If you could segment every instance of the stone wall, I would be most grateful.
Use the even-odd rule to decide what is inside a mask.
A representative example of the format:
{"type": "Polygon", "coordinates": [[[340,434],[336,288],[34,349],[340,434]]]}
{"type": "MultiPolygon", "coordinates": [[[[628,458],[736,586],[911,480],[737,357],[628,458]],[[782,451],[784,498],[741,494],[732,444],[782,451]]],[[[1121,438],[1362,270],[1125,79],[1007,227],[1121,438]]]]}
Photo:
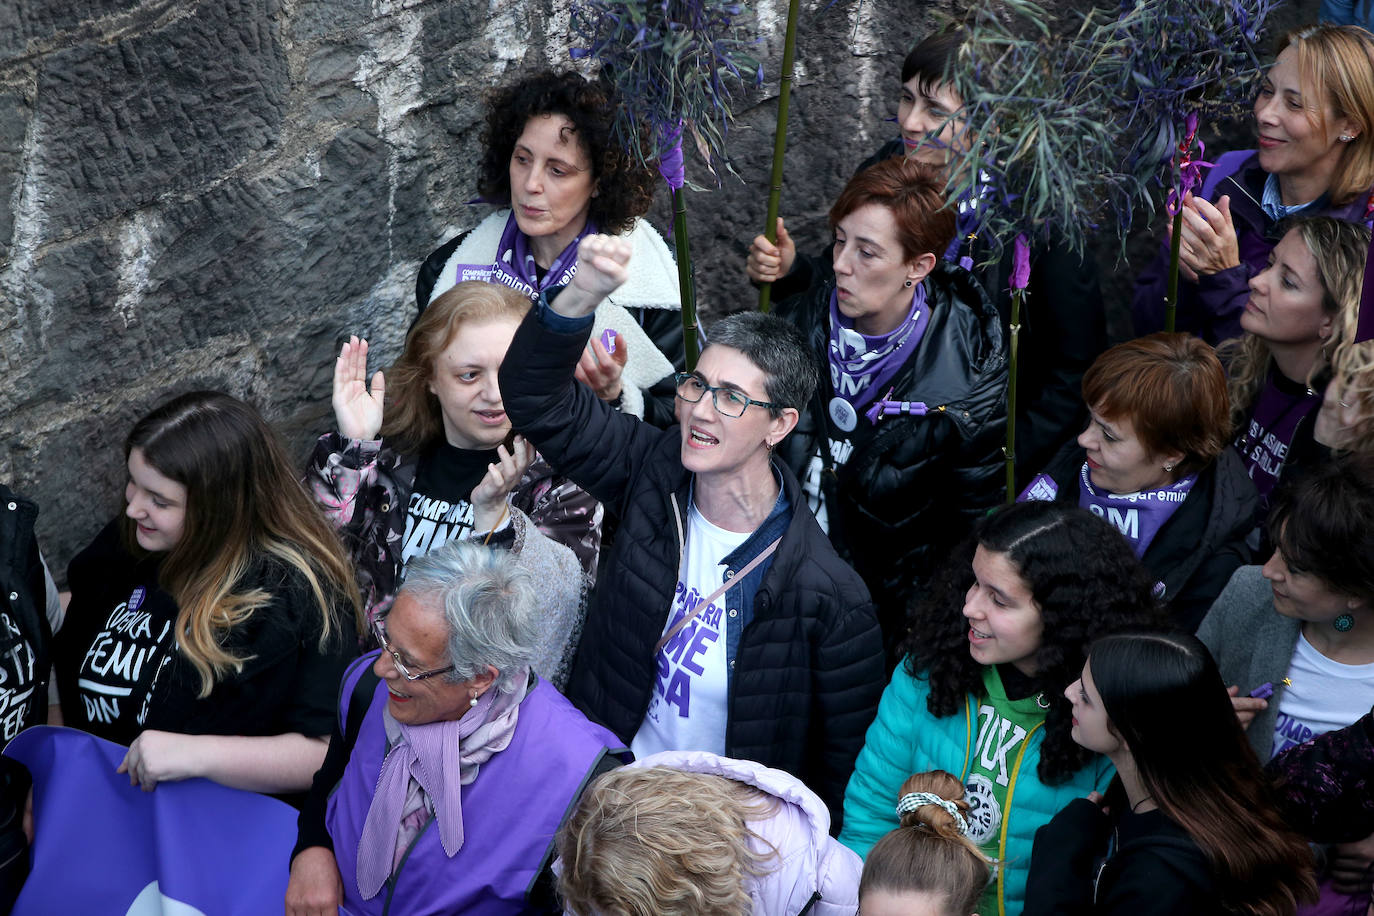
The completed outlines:
{"type": "MultiPolygon", "coordinates": [[[[351,331],[371,337],[380,364],[392,360],[413,311],[413,277],[427,251],[486,213],[463,203],[473,195],[483,90],[522,70],[568,63],[568,0],[141,0],[16,0],[0,8],[0,195],[11,203],[0,210],[0,440],[0,477],[41,502],[40,537],[56,573],[122,504],[122,440],[135,419],[172,392],[216,386],[254,402],[281,430],[296,455],[330,425],[329,386],[338,339],[351,331]]],[[[799,241],[808,251],[825,243],[824,212],[855,164],[892,133],[896,76],[904,50],[931,26],[936,5],[916,0],[804,0],[783,207],[799,241]]],[[[769,85],[740,94],[730,148],[740,180],[690,199],[701,306],[708,313],[748,306],[755,300],[741,273],[747,241],[762,228],[785,2],[761,0],[751,6],[769,85]]],[[[660,200],[652,221],[667,228],[667,206],[660,200]]],[[[705,186],[712,180],[692,164],[691,176],[705,186]]]]}

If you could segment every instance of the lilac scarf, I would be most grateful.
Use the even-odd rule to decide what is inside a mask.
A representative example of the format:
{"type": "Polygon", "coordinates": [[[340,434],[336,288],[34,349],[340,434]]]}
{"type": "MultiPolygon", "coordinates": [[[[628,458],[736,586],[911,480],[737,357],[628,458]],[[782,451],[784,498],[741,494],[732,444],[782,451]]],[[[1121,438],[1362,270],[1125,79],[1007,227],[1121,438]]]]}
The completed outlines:
{"type": "Polygon", "coordinates": [[[924,283],[917,283],[913,292],[911,311],[899,327],[886,335],[868,336],[853,330],[853,321],[839,314],[836,290],[832,290],[830,297],[830,336],[828,352],[831,381],[836,395],[849,402],[858,411],[880,394],[882,385],[892,378],[916,349],[929,322],[929,310],[924,307],[926,297],[924,283]]]}
{"type": "Polygon", "coordinates": [[[390,749],[382,765],[376,789],[364,823],[357,854],[357,883],[364,900],[377,895],[393,870],[397,840],[408,818],[415,814],[417,798],[433,807],[444,851],[450,857],[455,856],[464,843],[460,787],[475,781],[481,764],[509,745],[518,719],[519,706],[528,689],[528,669],[513,673],[517,688],[508,693],[489,688],[461,719],[412,726],[396,723],[384,707],[383,716],[399,729],[400,739],[390,749]]]}
{"type": "Polygon", "coordinates": [[[589,219],[582,231],[560,253],[545,273],[542,282],[538,278],[537,264],[530,245],[530,239],[519,229],[513,211],[508,218],[499,242],[495,261],[491,265],[458,264],[455,273],[455,283],[471,280],[500,283],[520,291],[532,300],[537,299],[541,290],[565,285],[575,276],[577,269],[577,252],[581,239],[598,231],[589,219]]]}
{"type": "Polygon", "coordinates": [[[1127,494],[1115,494],[1094,488],[1090,480],[1088,463],[1084,462],[1081,470],[1078,505],[1113,524],[1131,543],[1137,556],[1142,556],[1160,529],[1183,503],[1197,479],[1197,474],[1189,475],[1166,487],[1127,494]]]}

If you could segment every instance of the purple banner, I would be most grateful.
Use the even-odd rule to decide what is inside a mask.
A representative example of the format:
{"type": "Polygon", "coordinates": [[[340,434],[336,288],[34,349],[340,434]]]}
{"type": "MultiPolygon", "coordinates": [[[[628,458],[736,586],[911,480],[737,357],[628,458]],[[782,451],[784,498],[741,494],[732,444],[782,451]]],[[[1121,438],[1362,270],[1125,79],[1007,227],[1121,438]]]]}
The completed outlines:
{"type": "Polygon", "coordinates": [[[35,838],[30,876],[13,911],[14,916],[105,914],[113,916],[251,916],[282,912],[291,852],[296,838],[296,811],[278,800],[198,779],[161,784],[151,793],[131,786],[127,776],[115,772],[128,749],[77,730],[42,726],[23,731],[5,749],[4,754],[25,764],[33,774],[35,838]]]}

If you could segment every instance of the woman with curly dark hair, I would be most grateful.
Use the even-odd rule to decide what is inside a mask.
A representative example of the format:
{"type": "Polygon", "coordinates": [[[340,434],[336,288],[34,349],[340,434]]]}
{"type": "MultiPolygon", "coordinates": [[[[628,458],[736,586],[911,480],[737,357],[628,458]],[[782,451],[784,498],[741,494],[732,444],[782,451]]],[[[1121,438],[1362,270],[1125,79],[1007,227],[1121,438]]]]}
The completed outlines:
{"type": "Polygon", "coordinates": [[[933,584],[929,597],[914,608],[904,648],[907,657],[887,688],[846,792],[842,841],[864,856],[890,825],[890,799],[907,774],[941,768],[961,777],[971,806],[969,837],[997,866],[978,911],[985,916],[1020,913],[1034,832],[1069,801],[1105,787],[1113,771],[1108,760],[1073,743],[1070,705],[1063,692],[1081,673],[1087,646],[1099,636],[1159,619],[1149,579],[1126,540],[1108,523],[1082,509],[1043,501],[1011,505],[988,517],[933,584]]]}
{"type": "Polygon", "coordinates": [[[480,182],[482,201],[503,207],[428,255],[417,277],[416,296],[420,313],[439,295],[465,279],[504,283],[536,300],[541,290],[567,284],[577,270],[576,251],[581,237],[598,233],[624,236],[634,245],[627,282],[597,308],[595,332],[578,368],[578,378],[604,398],[639,416],[644,412],[643,390],[665,380],[661,395],[669,409],[651,418],[669,422],[674,388],[671,378],[675,364],[682,369],[682,333],[676,263],[660,235],[641,218],[651,206],[656,176],[624,151],[611,135],[616,102],[608,86],[571,72],[540,71],[494,91],[488,101],[480,182]],[[607,345],[607,330],[614,331],[615,342],[607,345]]]}

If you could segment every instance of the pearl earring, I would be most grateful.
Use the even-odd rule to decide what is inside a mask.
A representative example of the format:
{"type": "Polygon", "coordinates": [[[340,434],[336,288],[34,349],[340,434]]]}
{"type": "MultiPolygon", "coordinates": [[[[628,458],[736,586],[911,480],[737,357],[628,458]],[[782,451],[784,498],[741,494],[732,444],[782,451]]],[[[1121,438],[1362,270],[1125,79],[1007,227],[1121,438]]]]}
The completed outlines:
{"type": "Polygon", "coordinates": [[[474,696],[470,698],[470,706],[475,707],[478,703],[478,696],[474,696]]]}

